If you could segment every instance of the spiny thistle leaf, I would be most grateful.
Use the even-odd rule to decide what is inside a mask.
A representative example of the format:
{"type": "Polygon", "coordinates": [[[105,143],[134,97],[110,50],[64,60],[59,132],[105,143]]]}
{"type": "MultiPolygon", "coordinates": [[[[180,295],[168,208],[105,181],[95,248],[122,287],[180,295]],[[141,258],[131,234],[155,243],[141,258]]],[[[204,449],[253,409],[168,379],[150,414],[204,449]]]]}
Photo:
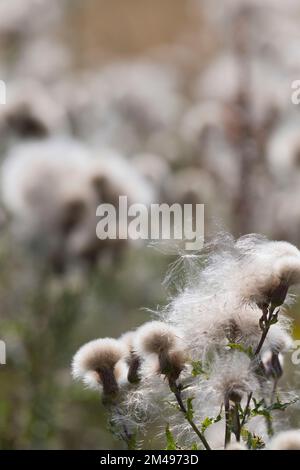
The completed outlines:
{"type": "Polygon", "coordinates": [[[296,398],[286,402],[281,402],[277,398],[277,401],[267,407],[264,400],[256,401],[254,397],[253,399],[254,407],[251,411],[251,416],[255,416],[260,415],[267,417],[268,419],[272,419],[271,414],[272,411],[276,410],[280,410],[284,411],[285,410],[291,405],[295,403],[300,399],[296,398]]]}
{"type": "Polygon", "coordinates": [[[254,433],[252,433],[246,429],[241,430],[241,434],[244,440],[247,444],[248,448],[252,450],[256,450],[261,449],[265,447],[265,444],[262,438],[254,433]]]}
{"type": "Polygon", "coordinates": [[[203,368],[202,362],[200,361],[192,361],[192,376],[195,377],[201,375],[201,374],[205,374],[205,372],[203,368]]]}
{"type": "Polygon", "coordinates": [[[278,400],[267,408],[271,411],[276,410],[285,410],[290,406],[293,404],[294,404],[299,401],[299,398],[297,397],[287,402],[280,402],[280,400],[278,400]]]}
{"type": "Polygon", "coordinates": [[[221,414],[220,413],[217,417],[213,418],[206,417],[202,422],[201,425],[201,432],[204,433],[208,427],[215,423],[219,422],[222,418],[221,414]]]}

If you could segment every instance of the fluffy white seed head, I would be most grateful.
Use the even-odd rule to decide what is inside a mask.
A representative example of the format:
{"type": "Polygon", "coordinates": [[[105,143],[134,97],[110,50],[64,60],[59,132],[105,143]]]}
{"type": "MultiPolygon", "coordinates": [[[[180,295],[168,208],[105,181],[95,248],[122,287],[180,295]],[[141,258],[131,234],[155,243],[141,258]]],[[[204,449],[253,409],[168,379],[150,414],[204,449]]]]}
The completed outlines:
{"type": "MultiPolygon", "coordinates": [[[[127,380],[128,372],[128,366],[125,361],[121,360],[117,362],[112,372],[111,370],[108,371],[110,379],[110,382],[113,382],[114,386],[113,392],[111,394],[108,390],[108,395],[112,394],[112,395],[116,393],[119,388],[128,384],[128,378],[127,380]],[[114,388],[116,383],[118,388],[114,388]]],[[[94,371],[87,371],[81,379],[84,385],[88,388],[105,394],[105,389],[103,385],[103,379],[98,372],[94,371]]]]}
{"type": "Polygon", "coordinates": [[[178,331],[173,327],[163,322],[155,321],[145,324],[136,331],[136,339],[134,343],[134,349],[139,357],[145,357],[147,362],[148,359],[156,355],[158,358],[156,373],[166,375],[171,382],[176,381],[185,366],[186,358],[186,353],[178,331]]]}
{"type": "Polygon", "coordinates": [[[141,356],[152,354],[166,353],[180,346],[181,340],[178,331],[174,328],[170,326],[163,322],[157,321],[153,321],[143,324],[136,332],[136,337],[134,343],[134,348],[137,353],[141,356]]]}
{"type": "Polygon", "coordinates": [[[250,392],[254,390],[257,386],[257,382],[251,369],[251,360],[247,355],[238,351],[229,351],[226,355],[217,356],[214,360],[210,377],[210,385],[214,391],[219,397],[220,403],[225,399],[233,402],[238,403],[250,392]]]}
{"type": "MultiPolygon", "coordinates": [[[[299,256],[300,252],[296,246],[288,242],[284,241],[270,241],[263,238],[259,244],[254,242],[253,249],[254,247],[254,252],[260,253],[271,258],[276,259],[285,256],[299,256]]],[[[238,241],[236,245],[240,246],[244,243],[238,241]]]]}
{"type": "Polygon", "coordinates": [[[8,143],[15,141],[16,137],[23,138],[41,138],[50,135],[62,135],[62,133],[68,131],[67,121],[64,109],[61,107],[38,81],[25,79],[20,81],[15,81],[12,85],[10,92],[10,97],[9,104],[0,110],[0,134],[2,139],[8,143]]]}
{"type": "MultiPolygon", "coordinates": [[[[195,260],[191,266],[181,263],[180,277],[184,273],[186,277],[186,285],[179,285],[179,293],[163,311],[163,317],[178,329],[188,347],[192,359],[206,362],[214,352],[221,353],[228,343],[237,343],[246,348],[251,348],[255,351],[261,337],[261,330],[259,323],[262,313],[257,303],[266,301],[266,287],[272,287],[280,285],[280,278],[278,271],[281,275],[288,259],[299,260],[298,249],[289,243],[281,242],[270,242],[264,238],[254,235],[243,237],[236,242],[229,237],[223,235],[206,248],[195,260]]],[[[262,349],[262,353],[267,350],[277,353],[287,351],[291,345],[291,339],[289,333],[289,323],[283,315],[279,315],[278,325],[272,325],[262,349]]],[[[294,270],[294,265],[299,265],[296,260],[292,265],[294,270]]],[[[171,274],[174,278],[174,269],[171,274]]]]}
{"type": "Polygon", "coordinates": [[[30,141],[15,146],[8,152],[1,168],[1,195],[5,209],[10,213],[13,232],[16,238],[27,245],[37,247],[33,254],[49,259],[54,266],[61,265],[62,269],[75,265],[95,263],[106,253],[111,255],[127,246],[130,241],[110,240],[101,240],[97,237],[95,216],[97,207],[101,204],[108,203],[118,206],[120,196],[127,196],[128,204],[137,203],[149,205],[155,196],[152,186],[134,169],[124,156],[103,150],[100,154],[82,144],[77,140],[60,136],[40,140],[30,141]]]}
{"type": "Polygon", "coordinates": [[[288,285],[295,285],[300,283],[300,255],[295,256],[285,256],[279,259],[276,263],[274,269],[276,274],[280,279],[284,283],[288,285]]]}
{"type": "Polygon", "coordinates": [[[237,288],[240,288],[240,294],[243,299],[253,301],[260,305],[272,303],[275,305],[280,305],[284,303],[290,286],[300,283],[300,252],[295,246],[285,242],[270,242],[264,239],[260,240],[250,239],[244,238],[237,241],[236,245],[242,257],[239,268],[236,273],[237,288]]]}
{"type": "Polygon", "coordinates": [[[105,338],[91,341],[81,347],[74,356],[72,364],[72,374],[75,380],[76,379],[82,380],[88,387],[98,389],[103,387],[103,392],[109,392],[110,384],[115,390],[117,381],[124,377],[124,364],[122,360],[126,351],[122,343],[112,338],[105,338]]]}
{"type": "Polygon", "coordinates": [[[79,378],[89,371],[96,371],[103,368],[113,369],[118,361],[121,359],[124,353],[124,349],[120,342],[112,338],[106,338],[102,339],[98,339],[90,341],[81,347],[74,356],[72,370],[74,378],[79,378]]]}
{"type": "Polygon", "coordinates": [[[281,432],[274,437],[271,441],[268,447],[268,449],[273,450],[300,450],[300,430],[291,430],[289,431],[281,432]]]}

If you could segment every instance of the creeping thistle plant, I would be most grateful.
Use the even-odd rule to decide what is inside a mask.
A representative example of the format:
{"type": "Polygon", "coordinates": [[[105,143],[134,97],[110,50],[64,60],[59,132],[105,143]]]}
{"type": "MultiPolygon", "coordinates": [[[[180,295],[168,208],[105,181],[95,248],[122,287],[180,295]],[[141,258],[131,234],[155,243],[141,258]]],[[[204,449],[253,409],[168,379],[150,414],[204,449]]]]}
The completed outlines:
{"type": "Polygon", "coordinates": [[[224,234],[205,246],[200,255],[183,257],[180,272],[184,274],[177,291],[170,299],[169,304],[158,313],[159,321],[151,321],[115,340],[111,339],[95,340],[82,347],[75,356],[73,362],[73,377],[82,379],[85,384],[102,392],[104,404],[107,408],[112,431],[125,442],[128,448],[136,448],[148,429],[163,429],[167,449],[228,449],[299,448],[300,432],[291,431],[273,436],[280,428],[281,414],[291,405],[297,401],[297,397],[280,389],[279,382],[283,372],[283,356],[293,346],[289,332],[291,323],[284,313],[290,302],[289,288],[300,282],[300,253],[296,247],[285,242],[274,242],[257,235],[244,236],[236,241],[224,234]]]}

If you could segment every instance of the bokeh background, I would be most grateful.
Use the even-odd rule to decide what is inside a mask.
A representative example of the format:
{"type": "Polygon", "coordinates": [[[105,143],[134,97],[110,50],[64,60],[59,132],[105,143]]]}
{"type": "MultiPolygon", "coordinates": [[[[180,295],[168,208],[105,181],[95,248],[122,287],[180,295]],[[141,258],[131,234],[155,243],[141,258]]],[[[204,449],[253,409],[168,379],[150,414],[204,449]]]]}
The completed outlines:
{"type": "MultiPolygon", "coordinates": [[[[126,185],[138,194],[145,192],[154,202],[205,203],[205,229],[207,237],[219,230],[228,230],[234,235],[257,232],[300,245],[300,107],[291,103],[291,83],[300,78],[300,6],[297,0],[223,0],[54,0],[0,0],[0,78],[7,84],[7,104],[0,106],[1,203],[0,224],[0,337],[7,344],[7,364],[0,367],[0,449],[100,449],[120,447],[107,430],[104,413],[97,395],[72,382],[70,368],[71,357],[81,344],[97,337],[117,336],[149,318],[158,305],[167,302],[168,294],[162,282],[169,264],[175,260],[174,254],[142,244],[94,245],[96,217],[91,225],[85,224],[85,212],[94,208],[89,198],[91,191],[82,183],[75,153],[79,152],[80,160],[92,158],[100,168],[116,154],[126,168],[126,185]],[[9,175],[2,169],[16,156],[25,162],[20,171],[9,175]],[[78,233],[85,239],[80,250],[69,249],[78,233]],[[72,190],[66,206],[64,197],[71,184],[72,190]],[[71,161],[71,167],[65,166],[65,160],[71,161]]],[[[109,202],[122,191],[122,181],[114,182],[117,164],[111,164],[105,182],[110,188],[109,202]]],[[[287,387],[297,388],[299,381],[297,367],[288,362],[284,381],[287,387]]],[[[290,313],[295,320],[294,336],[300,339],[300,308],[296,305],[290,313]]],[[[97,195],[102,202],[106,191],[96,173],[97,195]]],[[[293,425],[299,427],[300,415],[294,410],[291,415],[293,425]]],[[[150,437],[146,447],[159,446],[150,437]]]]}

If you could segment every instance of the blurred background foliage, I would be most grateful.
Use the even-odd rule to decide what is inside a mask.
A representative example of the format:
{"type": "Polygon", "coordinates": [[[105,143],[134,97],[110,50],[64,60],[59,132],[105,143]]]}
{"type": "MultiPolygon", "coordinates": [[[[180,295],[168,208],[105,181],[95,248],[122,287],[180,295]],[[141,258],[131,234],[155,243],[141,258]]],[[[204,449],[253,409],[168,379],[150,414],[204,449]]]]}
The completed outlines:
{"type": "MultiPolygon", "coordinates": [[[[226,0],[222,6],[217,1],[177,0],[0,0],[0,78],[7,82],[7,105],[0,107],[1,160],[5,162],[15,145],[27,145],[29,139],[47,141],[57,134],[75,139],[96,152],[108,147],[118,151],[141,175],[149,180],[159,201],[206,203],[206,235],[222,227],[236,235],[259,231],[272,238],[281,238],[300,245],[299,175],[300,151],[299,111],[290,99],[292,81],[299,78],[299,8],[296,2],[260,1],[226,0]],[[42,106],[36,93],[40,86],[43,100],[50,100],[42,106]],[[42,138],[37,135],[36,129],[44,129],[42,138]]],[[[168,266],[175,258],[147,246],[129,245],[116,264],[100,260],[82,269],[67,269],[67,273],[56,273],[47,257],[33,252],[23,240],[15,236],[12,225],[17,216],[3,201],[1,205],[0,274],[0,337],[7,344],[7,364],[0,367],[0,449],[30,448],[91,449],[121,448],[107,430],[105,415],[98,396],[73,383],[70,374],[70,364],[73,354],[81,344],[96,337],[117,336],[129,329],[134,328],[150,317],[150,310],[169,300],[162,282],[168,266]]],[[[300,338],[300,307],[297,303],[290,314],[295,318],[294,337],[300,338]]],[[[289,365],[285,382],[297,388],[298,377],[296,367],[289,365]]],[[[294,425],[299,427],[299,415],[293,414],[294,425]]],[[[148,448],[158,446],[149,437],[148,448]]]]}

